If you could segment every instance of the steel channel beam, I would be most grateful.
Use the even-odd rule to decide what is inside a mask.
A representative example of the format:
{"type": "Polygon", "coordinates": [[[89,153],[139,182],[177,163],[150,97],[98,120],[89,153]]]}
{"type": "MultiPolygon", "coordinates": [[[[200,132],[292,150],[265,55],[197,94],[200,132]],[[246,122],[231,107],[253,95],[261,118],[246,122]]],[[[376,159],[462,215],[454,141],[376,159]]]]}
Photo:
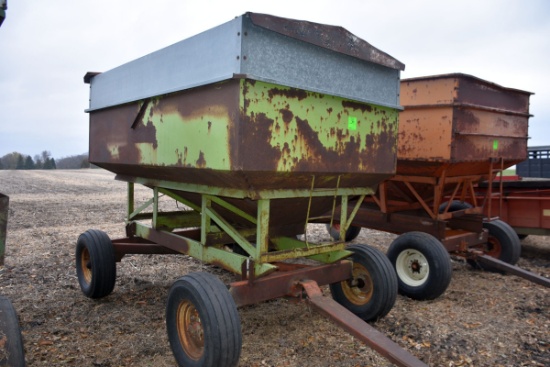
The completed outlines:
{"type": "Polygon", "coordinates": [[[138,237],[131,238],[125,238],[117,239],[112,241],[115,252],[115,257],[117,262],[120,262],[125,255],[130,254],[156,254],[160,255],[167,254],[180,254],[180,252],[170,249],[164,246],[153,243],[142,239],[138,237]]]}
{"type": "Polygon", "coordinates": [[[445,237],[440,240],[443,245],[447,250],[449,252],[453,254],[460,255],[467,251],[469,247],[475,246],[481,244],[487,243],[488,237],[488,231],[475,232],[471,232],[462,230],[447,230],[445,237]]]}
{"type": "Polygon", "coordinates": [[[476,255],[474,259],[476,261],[479,263],[485,264],[503,271],[507,273],[515,275],[521,277],[537,284],[545,286],[550,288],[550,279],[543,277],[528,271],[502,261],[487,255],[476,255]]]}
{"type": "Polygon", "coordinates": [[[355,337],[364,342],[370,347],[398,366],[409,367],[428,367],[421,361],[387,337],[331,298],[323,296],[318,284],[315,281],[307,280],[300,283],[306,292],[308,297],[307,301],[313,306],[322,314],[332,320],[355,337]]]}
{"type": "MultiPolygon", "coordinates": [[[[440,239],[445,237],[445,231],[446,223],[443,221],[434,220],[428,217],[424,217],[403,213],[384,213],[378,209],[364,206],[358,210],[357,214],[352,221],[352,225],[393,233],[399,234],[411,231],[420,231],[428,233],[440,239]]],[[[337,215],[340,213],[339,207],[336,211],[337,215]]]]}
{"type": "MultiPolygon", "coordinates": [[[[203,262],[216,265],[235,274],[241,274],[242,264],[248,258],[223,249],[211,246],[205,246],[199,241],[184,236],[179,233],[173,233],[161,230],[154,229],[139,223],[133,223],[135,226],[135,235],[155,243],[157,243],[170,249],[190,256],[203,262]]],[[[277,269],[276,267],[270,264],[255,263],[255,271],[258,276],[267,274],[277,269]]]]}
{"type": "MultiPolygon", "coordinates": [[[[278,271],[264,277],[250,280],[244,280],[231,283],[230,288],[230,292],[234,299],[238,307],[255,304],[269,300],[287,296],[292,297],[299,297],[302,293],[302,288],[297,284],[306,279],[314,279],[318,284],[323,285],[340,282],[351,278],[352,274],[352,263],[345,260],[330,264],[315,266],[310,266],[296,265],[297,269],[286,271],[278,271]]],[[[281,264],[280,269],[286,265],[281,264]]]]}
{"type": "Polygon", "coordinates": [[[176,190],[209,195],[242,199],[247,198],[254,200],[267,199],[296,198],[321,197],[331,197],[335,195],[340,196],[344,195],[353,196],[370,195],[375,193],[372,187],[362,187],[324,188],[316,188],[312,191],[309,189],[288,189],[252,191],[235,189],[205,185],[184,183],[171,181],[148,178],[129,176],[118,174],[114,177],[117,180],[141,184],[148,187],[157,187],[167,189],[176,190]]]}

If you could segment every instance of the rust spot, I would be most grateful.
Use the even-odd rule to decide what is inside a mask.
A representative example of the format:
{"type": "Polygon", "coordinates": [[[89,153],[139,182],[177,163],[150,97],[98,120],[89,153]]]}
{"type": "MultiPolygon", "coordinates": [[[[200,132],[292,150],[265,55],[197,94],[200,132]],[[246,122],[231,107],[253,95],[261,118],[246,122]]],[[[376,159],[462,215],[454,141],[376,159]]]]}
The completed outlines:
{"type": "Polygon", "coordinates": [[[183,165],[184,160],[183,162],[184,153],[180,152],[177,148],[175,152],[177,157],[178,157],[177,162],[178,160],[178,165],[183,165]]]}
{"type": "Polygon", "coordinates": [[[137,148],[135,143],[140,142],[150,143],[155,147],[157,146],[156,135],[156,130],[153,125],[144,123],[148,117],[144,116],[140,119],[136,119],[136,116],[139,112],[139,104],[136,103],[114,108],[98,111],[90,115],[90,141],[95,143],[90,145],[90,162],[130,162],[141,161],[140,151],[137,148]],[[116,154],[113,156],[108,146],[107,141],[112,141],[123,142],[118,147],[116,154]]]}
{"type": "Polygon", "coordinates": [[[242,166],[244,170],[264,171],[275,171],[278,163],[281,158],[281,152],[280,147],[272,147],[270,143],[272,134],[272,128],[276,129],[275,121],[269,118],[263,113],[251,114],[248,117],[243,110],[240,116],[241,121],[247,128],[242,130],[239,140],[231,143],[237,143],[233,146],[246,146],[246,150],[252,152],[256,153],[252,155],[243,153],[240,157],[242,161],[242,166]]]}
{"type": "Polygon", "coordinates": [[[274,126],[274,131],[276,135],[279,135],[280,133],[280,125],[277,121],[274,126]]]}
{"type": "Polygon", "coordinates": [[[281,114],[284,122],[288,124],[289,123],[291,122],[294,116],[292,112],[290,110],[286,109],[280,109],[279,111],[281,114]]]}
{"type": "Polygon", "coordinates": [[[354,102],[352,101],[348,101],[344,100],[343,102],[342,100],[342,106],[345,108],[350,108],[364,112],[372,112],[373,109],[371,105],[367,104],[354,102]]]}
{"type": "MultiPolygon", "coordinates": [[[[296,170],[308,170],[308,166],[312,165],[321,171],[328,171],[332,168],[350,164],[357,164],[359,154],[351,154],[346,162],[341,162],[338,152],[334,150],[329,150],[324,147],[318,137],[318,133],[312,129],[307,120],[303,120],[296,116],[296,119],[299,135],[299,139],[305,142],[308,149],[308,155],[300,160],[296,165],[296,170]]],[[[347,152],[358,152],[359,146],[352,140],[347,144],[346,149],[347,152]]]]}
{"type": "Polygon", "coordinates": [[[299,89],[292,88],[290,89],[285,89],[285,90],[277,88],[273,88],[268,91],[270,101],[273,97],[278,96],[289,98],[293,98],[300,100],[306,99],[308,95],[306,91],[299,89]]]}
{"type": "Polygon", "coordinates": [[[201,168],[205,168],[206,166],[206,162],[204,157],[204,153],[201,151],[200,150],[199,157],[196,163],[196,167],[201,168]]]}

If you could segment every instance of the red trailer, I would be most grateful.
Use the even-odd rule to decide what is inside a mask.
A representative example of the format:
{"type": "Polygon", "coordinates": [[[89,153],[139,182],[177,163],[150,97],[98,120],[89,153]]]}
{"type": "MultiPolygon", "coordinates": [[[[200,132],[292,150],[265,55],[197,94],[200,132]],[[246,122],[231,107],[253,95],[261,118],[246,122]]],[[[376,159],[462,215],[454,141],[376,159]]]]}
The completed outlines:
{"type": "MultiPolygon", "coordinates": [[[[513,228],[520,238],[524,238],[528,235],[550,235],[550,179],[512,176],[514,177],[503,177],[502,182],[494,182],[492,191],[496,193],[491,196],[491,213],[488,205],[483,213],[488,217],[498,217],[507,223],[513,228]]],[[[478,198],[486,196],[489,188],[487,183],[483,182],[476,189],[476,194],[478,198]]]]}
{"type": "MultiPolygon", "coordinates": [[[[496,209],[494,179],[498,173],[526,159],[530,93],[501,86],[469,75],[459,73],[401,80],[400,101],[404,108],[399,117],[396,175],[380,184],[376,194],[365,199],[354,209],[356,214],[353,220],[345,223],[347,241],[359,233],[360,226],[401,235],[389,247],[387,255],[397,271],[400,293],[415,299],[434,299],[445,291],[451,279],[450,254],[464,256],[473,264],[486,268],[503,270],[515,273],[547,285],[549,281],[510,266],[518,261],[521,249],[520,241],[513,229],[502,219],[484,213],[494,213],[496,209]],[[487,181],[486,191],[477,191],[479,182],[487,181]]],[[[331,236],[338,237],[340,232],[334,230],[336,219],[330,219],[331,236]]],[[[326,214],[330,218],[336,218],[339,210],[326,214]]]]}

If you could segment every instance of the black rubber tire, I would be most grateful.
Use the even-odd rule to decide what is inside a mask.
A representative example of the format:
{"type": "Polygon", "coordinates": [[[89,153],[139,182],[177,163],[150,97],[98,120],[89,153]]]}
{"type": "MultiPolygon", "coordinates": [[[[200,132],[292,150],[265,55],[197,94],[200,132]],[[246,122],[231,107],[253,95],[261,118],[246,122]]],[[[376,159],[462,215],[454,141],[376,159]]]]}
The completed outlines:
{"type": "MultiPolygon", "coordinates": [[[[488,242],[480,246],[473,247],[480,250],[481,250],[487,255],[491,256],[509,264],[514,265],[518,262],[521,254],[521,243],[517,234],[508,224],[501,220],[496,220],[484,223],[482,226],[488,230],[489,234],[488,242]]],[[[501,272],[501,270],[494,268],[489,265],[477,263],[475,260],[469,260],[468,263],[474,267],[490,271],[501,272]]]]}
{"type": "Polygon", "coordinates": [[[387,256],[396,272],[398,281],[398,290],[400,294],[416,300],[429,300],[437,298],[444,293],[450,283],[452,275],[452,266],[449,253],[438,239],[431,235],[423,232],[409,232],[399,236],[391,243],[387,252],[387,256]]]}
{"type": "Polygon", "coordinates": [[[116,280],[116,263],[114,247],[110,239],[107,234],[99,230],[92,229],[81,234],[78,239],[76,246],[76,265],[77,275],[82,292],[89,298],[100,298],[108,296],[113,291],[116,280]]]}
{"type": "MultiPolygon", "coordinates": [[[[358,237],[362,228],[363,227],[355,226],[350,226],[347,230],[345,236],[345,242],[349,242],[353,240],[358,237]]],[[[332,227],[328,223],[326,226],[329,233],[332,239],[333,238],[337,242],[340,238],[340,225],[338,224],[333,224],[332,227]]]]}
{"type": "Polygon", "coordinates": [[[331,284],[330,289],[333,297],[336,301],[362,319],[366,321],[371,321],[376,320],[384,316],[391,310],[395,303],[397,295],[397,278],[395,272],[386,256],[381,251],[367,245],[360,244],[349,246],[347,249],[353,252],[351,259],[353,262],[353,278],[345,281],[331,284]]]}
{"type": "MultiPolygon", "coordinates": [[[[450,204],[450,206],[448,210],[448,212],[453,212],[455,211],[469,209],[473,207],[470,203],[464,202],[457,200],[453,200],[450,204]]],[[[443,213],[444,212],[446,208],[448,203],[444,203],[439,206],[439,213],[443,213]]]]}
{"type": "Polygon", "coordinates": [[[10,300],[3,296],[0,296],[0,366],[21,367],[26,366],[25,361],[23,343],[18,318],[15,310],[10,300]]]}
{"type": "Polygon", "coordinates": [[[172,286],[169,293],[166,309],[166,324],[168,336],[172,351],[179,366],[194,367],[227,367],[236,366],[239,360],[242,346],[242,337],[240,319],[234,300],[225,286],[218,278],[211,274],[199,272],[188,274],[178,279],[172,286]]]}

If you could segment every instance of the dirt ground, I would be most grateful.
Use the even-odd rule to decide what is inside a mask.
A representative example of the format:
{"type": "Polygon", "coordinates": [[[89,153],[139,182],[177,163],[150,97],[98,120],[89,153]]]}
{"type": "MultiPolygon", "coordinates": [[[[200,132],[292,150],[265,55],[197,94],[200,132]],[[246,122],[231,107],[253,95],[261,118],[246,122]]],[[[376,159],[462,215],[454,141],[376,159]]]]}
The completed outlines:
{"type": "MultiPolygon", "coordinates": [[[[28,366],[174,366],[175,362],[169,347],[165,324],[165,303],[169,288],[175,279],[191,271],[209,271],[230,282],[232,276],[214,267],[204,265],[186,256],[173,255],[165,256],[143,255],[126,256],[117,267],[117,282],[113,294],[101,300],[90,300],[81,293],[76,275],[74,248],[79,234],[91,228],[103,230],[112,238],[123,237],[127,184],[114,180],[114,174],[102,170],[0,171],[0,191],[10,197],[6,260],[0,271],[0,292],[11,299],[19,316],[28,366]]],[[[390,314],[372,325],[430,366],[550,366],[550,290],[516,277],[474,270],[459,259],[453,259],[453,279],[446,293],[436,300],[420,302],[400,296],[390,314]]],[[[239,309],[242,324],[243,342],[240,366],[349,366],[391,366],[389,362],[304,304],[279,299],[239,309]]],[[[523,241],[521,267],[550,278],[550,238],[530,236],[523,241]]],[[[354,243],[367,243],[385,252],[394,235],[364,229],[354,243]]],[[[326,236],[324,228],[312,226],[310,236],[326,236]]],[[[139,188],[136,195],[145,199],[149,191],[139,188]]]]}

